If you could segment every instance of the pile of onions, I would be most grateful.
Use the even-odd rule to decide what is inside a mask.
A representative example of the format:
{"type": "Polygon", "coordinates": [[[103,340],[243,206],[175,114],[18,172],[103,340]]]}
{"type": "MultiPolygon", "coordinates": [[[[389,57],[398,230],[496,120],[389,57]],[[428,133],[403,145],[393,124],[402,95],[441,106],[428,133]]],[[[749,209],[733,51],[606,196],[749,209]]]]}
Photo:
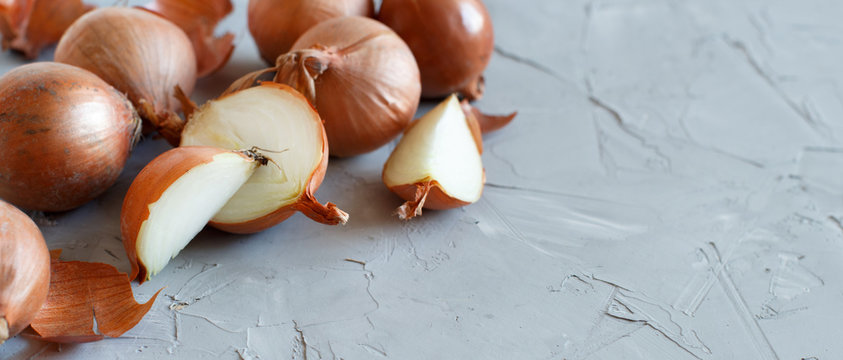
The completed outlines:
{"type": "Polygon", "coordinates": [[[197,76],[196,59],[191,42],[183,31],[171,22],[148,11],[132,8],[111,7],[94,10],[79,18],[62,37],[56,49],[55,61],[77,66],[91,71],[128,96],[137,109],[140,116],[172,144],[176,145],[184,122],[174,112],[180,104],[171,94],[177,84],[188,95],[192,92],[197,76]]]}
{"type": "Polygon", "coordinates": [[[329,19],[345,16],[359,16],[374,17],[374,5],[372,0],[249,0],[248,19],[249,29],[257,45],[264,60],[269,64],[274,64],[277,57],[289,51],[295,41],[307,30],[317,24],[329,19]]]}
{"type": "Polygon", "coordinates": [[[50,279],[50,256],[45,242],[38,228],[30,218],[10,204],[0,201],[0,345],[9,338],[16,335],[30,324],[46,300],[50,279]]]}
{"type": "Polygon", "coordinates": [[[422,1],[384,0],[380,9],[378,19],[396,31],[407,43],[415,56],[421,72],[422,96],[429,98],[443,97],[457,91],[469,99],[479,99],[485,90],[482,74],[488,64],[494,49],[494,44],[492,23],[487,10],[481,0],[426,0],[422,1]]]}
{"type": "Polygon", "coordinates": [[[0,198],[23,208],[44,211],[64,211],[80,206],[102,193],[116,181],[139,134],[140,121],[130,102],[119,92],[89,71],[61,63],[42,62],[20,66],[0,77],[0,146],[0,198]]]}
{"type": "Polygon", "coordinates": [[[274,81],[290,85],[303,94],[316,108],[325,124],[331,156],[352,156],[372,151],[387,143],[401,133],[412,118],[419,104],[421,89],[418,67],[410,50],[401,38],[386,26],[372,19],[361,17],[341,17],[320,23],[303,34],[296,42],[290,52],[278,57],[275,67],[250,74],[240,79],[229,88],[229,92],[249,87],[261,74],[271,71],[277,71],[274,81]]]}

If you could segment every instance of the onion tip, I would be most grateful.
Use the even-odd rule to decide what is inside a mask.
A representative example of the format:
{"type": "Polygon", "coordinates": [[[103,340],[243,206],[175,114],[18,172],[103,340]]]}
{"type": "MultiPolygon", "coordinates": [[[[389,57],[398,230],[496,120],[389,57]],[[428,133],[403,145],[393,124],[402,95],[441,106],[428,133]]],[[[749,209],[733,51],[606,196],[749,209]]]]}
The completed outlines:
{"type": "Polygon", "coordinates": [[[401,220],[409,220],[416,216],[422,215],[422,209],[428,195],[432,187],[433,181],[429,180],[427,181],[415,184],[416,188],[414,199],[407,201],[398,208],[396,209],[395,214],[397,214],[401,220]]]}

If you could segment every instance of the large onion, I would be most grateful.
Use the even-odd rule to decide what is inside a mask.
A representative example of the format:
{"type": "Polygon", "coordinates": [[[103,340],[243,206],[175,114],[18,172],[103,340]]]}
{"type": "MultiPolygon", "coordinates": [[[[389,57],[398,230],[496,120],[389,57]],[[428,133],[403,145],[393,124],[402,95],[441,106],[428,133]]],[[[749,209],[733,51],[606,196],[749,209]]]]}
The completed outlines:
{"type": "Polygon", "coordinates": [[[139,134],[140,121],[130,102],[119,92],[90,72],[65,64],[42,62],[17,67],[0,78],[0,198],[24,208],[43,211],[63,211],[78,207],[102,193],[116,181],[139,134]]]}
{"type": "Polygon", "coordinates": [[[421,89],[417,65],[407,45],[390,29],[377,21],[362,17],[343,17],[322,22],[306,32],[295,43],[292,51],[279,57],[275,67],[250,74],[240,79],[230,87],[229,92],[248,87],[258,77],[265,72],[278,70],[274,81],[290,85],[303,94],[316,108],[325,124],[331,156],[351,156],[372,151],[387,143],[401,133],[412,118],[418,106],[421,89]]]}
{"type": "Polygon", "coordinates": [[[45,242],[38,228],[31,219],[19,210],[7,203],[0,201],[0,344],[18,333],[30,324],[46,300],[50,281],[50,256],[45,242]]]}
{"type": "Polygon", "coordinates": [[[79,18],[67,31],[60,40],[55,53],[55,60],[90,70],[119,90],[126,93],[128,97],[137,108],[140,115],[173,144],[177,144],[183,122],[174,112],[180,103],[172,96],[173,88],[178,85],[188,95],[192,92],[197,76],[196,60],[191,42],[181,29],[166,19],[144,10],[132,8],[111,7],[94,10],[79,18]]]}
{"type": "Polygon", "coordinates": [[[277,57],[289,51],[294,43],[306,30],[323,21],[333,18],[345,16],[374,16],[374,5],[372,0],[249,0],[248,17],[249,29],[257,45],[264,60],[270,64],[274,64],[277,57]]]}
{"type": "Polygon", "coordinates": [[[384,0],[378,16],[379,20],[395,30],[407,43],[415,56],[421,72],[422,92],[423,97],[442,97],[457,91],[469,99],[476,99],[482,96],[484,88],[482,73],[488,64],[494,49],[493,29],[491,19],[481,0],[428,0],[420,1],[398,0],[384,0]]]}
{"type": "Polygon", "coordinates": [[[11,48],[22,52],[26,58],[32,59],[37,57],[41,49],[58,42],[65,30],[79,17],[86,12],[91,10],[94,6],[86,5],[80,0],[0,0],[0,31],[3,36],[3,49],[11,48]]]}

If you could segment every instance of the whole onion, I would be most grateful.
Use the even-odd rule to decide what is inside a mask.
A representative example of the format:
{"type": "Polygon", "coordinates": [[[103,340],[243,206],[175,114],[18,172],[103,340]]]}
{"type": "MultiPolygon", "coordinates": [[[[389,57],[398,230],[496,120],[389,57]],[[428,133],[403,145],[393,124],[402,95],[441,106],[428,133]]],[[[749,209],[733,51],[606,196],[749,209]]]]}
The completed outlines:
{"type": "Polygon", "coordinates": [[[180,104],[172,95],[174,87],[178,85],[188,95],[193,91],[197,75],[197,65],[192,43],[185,33],[173,23],[151,12],[135,8],[107,7],[92,11],[79,18],[64,34],[58,44],[55,55],[56,61],[77,66],[91,71],[119,90],[125,93],[136,107],[140,116],[171,143],[177,145],[183,122],[174,112],[180,104]]]}
{"type": "Polygon", "coordinates": [[[46,300],[50,281],[50,254],[40,231],[30,218],[10,204],[0,201],[0,344],[18,333],[31,323],[46,300]]]}
{"type": "Polygon", "coordinates": [[[402,132],[414,115],[419,103],[421,89],[418,68],[410,50],[397,34],[384,25],[372,19],[353,16],[332,19],[318,24],[303,34],[296,42],[290,52],[278,57],[275,67],[251,73],[238,80],[228,89],[227,93],[249,87],[260,75],[272,71],[277,71],[274,81],[291,86],[303,94],[315,107],[324,122],[331,156],[351,156],[372,151],[387,143],[402,132]]]}
{"type": "Polygon", "coordinates": [[[64,211],[80,206],[102,193],[116,181],[139,134],[140,121],[131,103],[119,92],[89,71],[61,63],[41,62],[20,66],[0,77],[0,198],[23,208],[44,211],[64,211]]]}
{"type": "Polygon", "coordinates": [[[422,96],[429,98],[446,96],[457,91],[469,99],[477,99],[483,96],[484,86],[482,74],[488,64],[494,49],[493,29],[491,19],[486,8],[481,0],[426,0],[422,1],[400,0],[384,0],[377,18],[397,32],[400,37],[405,40],[412,51],[420,68],[422,87],[422,96]]]}
{"type": "Polygon", "coordinates": [[[348,16],[374,16],[374,5],[372,0],[249,0],[248,19],[249,29],[257,45],[264,60],[269,64],[274,64],[277,57],[289,51],[296,40],[307,30],[320,22],[337,17],[348,16]]]}

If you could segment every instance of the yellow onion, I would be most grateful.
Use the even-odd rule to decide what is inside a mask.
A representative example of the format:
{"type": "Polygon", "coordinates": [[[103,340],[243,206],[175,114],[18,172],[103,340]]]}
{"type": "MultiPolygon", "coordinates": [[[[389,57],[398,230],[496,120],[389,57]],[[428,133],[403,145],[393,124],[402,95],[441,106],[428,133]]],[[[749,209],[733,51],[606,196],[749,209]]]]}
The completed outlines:
{"type": "Polygon", "coordinates": [[[249,0],[248,19],[249,29],[257,45],[264,60],[269,64],[274,64],[277,57],[289,51],[294,43],[306,30],[323,21],[341,16],[374,16],[374,5],[372,0],[249,0]]]}
{"type": "Polygon", "coordinates": [[[17,67],[0,78],[0,174],[0,198],[23,208],[44,211],[64,211],[80,206],[107,190],[117,179],[139,134],[140,121],[130,102],[119,92],[89,71],[61,63],[41,62],[17,67]]]}
{"type": "Polygon", "coordinates": [[[169,21],[148,11],[133,8],[110,7],[97,9],[82,16],[63,35],[56,49],[55,60],[87,69],[127,95],[137,109],[140,116],[172,144],[177,145],[183,122],[174,112],[180,104],[171,94],[177,85],[189,95],[192,91],[197,77],[196,59],[190,39],[180,28],[169,21]]]}
{"type": "Polygon", "coordinates": [[[38,228],[29,217],[8,203],[0,201],[0,345],[9,338],[17,334],[31,323],[46,300],[50,279],[50,256],[45,242],[38,228]]]}
{"type": "Polygon", "coordinates": [[[393,29],[406,41],[413,53],[420,69],[422,86],[422,96],[429,98],[443,97],[457,91],[468,99],[479,99],[485,90],[482,74],[490,59],[494,49],[493,29],[491,19],[485,6],[481,0],[427,0],[421,1],[399,0],[384,0],[379,12],[378,19],[393,29]]]}
{"type": "Polygon", "coordinates": [[[421,87],[417,65],[407,45],[388,27],[372,19],[354,16],[331,19],[314,26],[298,39],[289,53],[279,56],[275,67],[248,74],[234,83],[227,92],[231,92],[251,86],[255,79],[266,72],[277,71],[274,81],[290,85],[303,94],[314,105],[325,125],[331,156],[352,156],[372,151],[387,143],[401,133],[412,118],[419,104],[421,87]]]}

